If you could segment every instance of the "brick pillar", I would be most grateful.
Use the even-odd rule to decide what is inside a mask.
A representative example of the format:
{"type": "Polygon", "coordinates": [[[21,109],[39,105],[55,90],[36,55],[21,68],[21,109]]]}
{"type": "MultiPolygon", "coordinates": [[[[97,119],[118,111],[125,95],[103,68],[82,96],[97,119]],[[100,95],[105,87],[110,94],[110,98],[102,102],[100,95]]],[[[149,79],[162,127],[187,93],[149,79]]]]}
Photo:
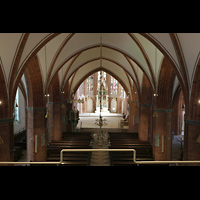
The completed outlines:
{"type": "Polygon", "coordinates": [[[10,162],[14,161],[14,152],[13,154],[14,138],[13,122],[13,118],[9,118],[11,119],[0,119],[0,135],[3,142],[4,143],[0,144],[0,161],[3,162],[7,161],[7,162],[11,161],[10,162]]]}
{"type": "MultiPolygon", "coordinates": [[[[68,119],[68,111],[72,109],[72,104],[70,100],[64,100],[63,102],[65,106],[65,108],[63,108],[61,112],[62,112],[62,116],[66,116],[67,114],[67,121],[68,119]]],[[[66,120],[66,124],[62,123],[61,127],[62,125],[62,132],[71,132],[72,129],[71,124],[68,120],[68,123],[66,120]]],[[[84,104],[87,103],[86,101],[84,104]]]]}
{"type": "Polygon", "coordinates": [[[151,132],[152,128],[152,114],[153,116],[152,109],[152,104],[140,104],[140,108],[139,121],[139,140],[142,141],[150,141],[151,143],[151,136],[152,130],[151,132]]]}
{"type": "Polygon", "coordinates": [[[67,128],[66,130],[66,125],[67,124],[63,123],[63,121],[62,117],[66,116],[67,110],[67,102],[65,99],[62,103],[64,104],[65,108],[62,108],[61,111],[62,116],[61,117],[62,123],[61,124],[62,128],[62,132],[66,132],[67,128]]]}
{"type": "Polygon", "coordinates": [[[134,113],[133,111],[134,107],[134,101],[133,103],[130,99],[129,104],[129,113],[128,122],[129,128],[129,132],[133,132],[134,128],[133,127],[133,119],[134,115],[133,117],[134,113]]]}
{"type": "Polygon", "coordinates": [[[41,107],[43,108],[27,108],[27,161],[46,161],[47,141],[46,127],[45,123],[46,107],[45,108],[41,107]],[[37,148],[36,150],[36,145],[35,141],[37,135],[37,148]]]}
{"type": "Polygon", "coordinates": [[[49,102],[48,105],[49,113],[50,115],[48,119],[49,120],[48,127],[48,132],[50,141],[53,140],[61,140],[62,138],[62,120],[61,116],[62,114],[61,107],[61,103],[57,103],[49,102]]]}
{"type": "Polygon", "coordinates": [[[129,131],[132,132],[138,132],[139,118],[139,102],[137,101],[129,101],[129,117],[128,121],[129,125],[129,131]]]}
{"type": "Polygon", "coordinates": [[[172,131],[172,124],[171,120],[172,116],[172,109],[154,109],[154,111],[156,111],[159,117],[153,118],[153,152],[154,160],[160,160],[158,161],[167,160],[171,160],[171,155],[172,131]]]}

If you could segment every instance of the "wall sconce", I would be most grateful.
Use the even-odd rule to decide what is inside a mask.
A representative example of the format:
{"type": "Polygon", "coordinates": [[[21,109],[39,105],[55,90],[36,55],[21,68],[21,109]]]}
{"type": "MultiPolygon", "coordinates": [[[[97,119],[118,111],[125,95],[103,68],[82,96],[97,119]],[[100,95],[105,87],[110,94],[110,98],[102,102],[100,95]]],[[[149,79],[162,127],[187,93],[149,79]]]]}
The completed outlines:
{"type": "Polygon", "coordinates": [[[199,135],[196,141],[198,143],[200,143],[200,135],[199,135]]]}
{"type": "Polygon", "coordinates": [[[0,106],[2,103],[2,101],[0,101],[0,106]]]}
{"type": "Polygon", "coordinates": [[[62,102],[61,107],[62,109],[66,107],[65,106],[62,102]]]}
{"type": "Polygon", "coordinates": [[[4,142],[1,136],[0,137],[0,144],[3,144],[4,142]]]}
{"type": "Polygon", "coordinates": [[[45,116],[45,118],[49,118],[50,116],[49,112],[48,110],[45,116]]]}
{"type": "Polygon", "coordinates": [[[157,112],[155,111],[154,110],[153,117],[155,118],[159,117],[158,116],[157,112]]]}
{"type": "Polygon", "coordinates": [[[198,104],[200,104],[200,98],[198,101],[198,104]]]}

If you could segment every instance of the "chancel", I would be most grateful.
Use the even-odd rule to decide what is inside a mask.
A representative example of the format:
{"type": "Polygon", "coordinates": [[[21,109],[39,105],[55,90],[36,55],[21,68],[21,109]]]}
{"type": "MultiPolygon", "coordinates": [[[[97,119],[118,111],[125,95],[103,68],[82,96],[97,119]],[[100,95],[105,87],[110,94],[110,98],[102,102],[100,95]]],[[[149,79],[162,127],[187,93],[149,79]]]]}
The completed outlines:
{"type": "Polygon", "coordinates": [[[152,165],[200,165],[200,138],[199,134],[200,126],[200,60],[199,56],[200,46],[200,33],[0,33],[0,84],[0,165],[37,165],[102,166],[129,166],[152,165]],[[62,163],[59,161],[62,156],[62,163]],[[99,148],[102,152],[98,153],[99,148]]]}

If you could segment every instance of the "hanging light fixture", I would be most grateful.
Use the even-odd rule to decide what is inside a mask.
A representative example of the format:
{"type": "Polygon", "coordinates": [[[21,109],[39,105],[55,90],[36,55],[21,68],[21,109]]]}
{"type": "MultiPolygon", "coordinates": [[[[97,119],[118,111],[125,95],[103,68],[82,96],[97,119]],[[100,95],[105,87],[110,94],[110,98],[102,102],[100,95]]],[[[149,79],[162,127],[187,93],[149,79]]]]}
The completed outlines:
{"type": "MultiPolygon", "coordinates": [[[[100,100],[100,112],[99,119],[96,120],[95,125],[96,123],[99,127],[99,130],[97,134],[95,132],[92,137],[93,138],[90,143],[90,146],[93,146],[93,148],[105,148],[109,146],[110,146],[110,142],[109,135],[108,133],[103,133],[102,126],[105,125],[105,120],[101,115],[102,106],[103,88],[103,73],[101,69],[100,70],[100,86],[99,90],[100,100]]],[[[100,68],[102,68],[102,36],[101,34],[100,41],[100,68]]]]}
{"type": "MultiPolygon", "coordinates": [[[[49,96],[51,96],[49,94],[45,94],[45,96],[47,99],[47,105],[46,103],[47,111],[45,117],[45,118],[49,118],[50,115],[48,109],[49,96]]],[[[47,82],[47,59],[46,48],[46,44],[45,46],[45,61],[46,75],[46,84],[47,82]]]]}
{"type": "MultiPolygon", "coordinates": [[[[63,104],[64,96],[64,91],[60,92],[62,93],[62,101],[61,108],[64,109],[65,107],[64,102],[63,104]]],[[[63,78],[63,66],[62,68],[62,80],[63,78]]],[[[63,82],[64,82],[64,81],[63,80],[63,82]]]]}

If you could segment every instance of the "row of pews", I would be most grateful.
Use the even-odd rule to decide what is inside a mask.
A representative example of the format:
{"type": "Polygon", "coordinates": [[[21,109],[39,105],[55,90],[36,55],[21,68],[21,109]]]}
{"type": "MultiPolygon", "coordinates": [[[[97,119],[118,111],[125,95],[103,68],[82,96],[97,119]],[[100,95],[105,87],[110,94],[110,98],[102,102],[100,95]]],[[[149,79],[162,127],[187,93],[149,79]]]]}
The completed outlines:
{"type": "MultiPolygon", "coordinates": [[[[62,140],[52,140],[49,144],[47,148],[47,161],[50,162],[56,162],[60,161],[60,151],[63,149],[87,149],[92,148],[88,145],[90,145],[91,137],[91,132],[86,132],[82,133],[78,132],[74,132],[70,133],[63,133],[62,138],[62,140]]],[[[89,166],[91,154],[91,152],[64,152],[63,155],[63,160],[66,165],[64,166],[89,166]]]]}
{"type": "MultiPolygon", "coordinates": [[[[138,133],[127,133],[113,132],[109,132],[111,144],[110,149],[135,149],[136,151],[136,161],[153,161],[152,148],[151,144],[148,143],[150,142],[140,141],[139,141],[138,137],[138,133]]],[[[118,151],[120,152],[110,152],[110,158],[112,167],[113,166],[132,166],[136,165],[133,162],[133,152],[122,152],[118,151]]]]}
{"type": "Polygon", "coordinates": [[[15,162],[19,160],[23,154],[22,155],[22,151],[27,149],[26,145],[27,147],[26,139],[27,135],[26,137],[27,133],[26,130],[22,130],[22,131],[14,135],[14,145],[13,149],[14,155],[14,160],[15,162]]]}

